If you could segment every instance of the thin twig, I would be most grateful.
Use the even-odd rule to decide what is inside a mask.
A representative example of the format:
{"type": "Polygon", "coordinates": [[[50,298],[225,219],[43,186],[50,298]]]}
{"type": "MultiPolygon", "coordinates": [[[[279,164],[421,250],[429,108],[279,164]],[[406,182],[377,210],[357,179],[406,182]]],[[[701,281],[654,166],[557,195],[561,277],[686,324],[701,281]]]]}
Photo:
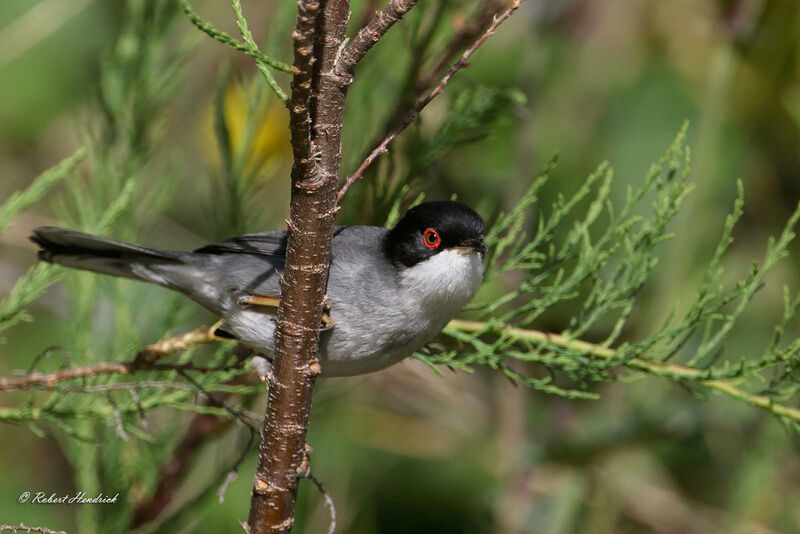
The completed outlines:
{"type": "Polygon", "coordinates": [[[164,340],[159,341],[143,348],[137,355],[135,361],[141,364],[145,362],[149,363],[153,363],[159,359],[174,353],[184,351],[194,345],[211,343],[220,340],[213,333],[213,327],[200,327],[185,334],[164,340]]]}
{"type": "Polygon", "coordinates": [[[118,362],[105,362],[95,365],[72,368],[50,373],[33,372],[23,376],[17,377],[6,377],[0,378],[0,391],[9,391],[25,389],[30,389],[37,386],[52,386],[59,382],[84,377],[94,377],[105,374],[128,374],[132,371],[130,364],[118,362]]]}
{"type": "Polygon", "coordinates": [[[337,196],[337,201],[340,202],[351,186],[362,177],[365,170],[380,156],[388,151],[387,146],[417,118],[419,114],[435,97],[439,95],[450,80],[459,70],[469,65],[468,58],[495,32],[499,25],[509,18],[519,7],[523,0],[514,0],[504,12],[495,17],[491,25],[473,44],[470,48],[466,50],[435,87],[427,96],[420,100],[414,110],[404,119],[402,123],[388,134],[383,140],[367,157],[350,177],[346,181],[340,189],[337,196]]]}
{"type": "MultiPolygon", "coordinates": [[[[149,499],[140,503],[135,507],[131,528],[134,529],[152,521],[158,517],[173,499],[177,487],[185,474],[191,460],[205,443],[210,439],[219,435],[229,427],[235,419],[229,418],[222,418],[216,415],[206,414],[196,414],[188,425],[180,441],[175,447],[170,459],[160,466],[159,481],[155,491],[149,499]]],[[[247,383],[246,379],[240,376],[232,379],[225,385],[237,385],[247,383]]],[[[254,439],[252,430],[249,434],[248,451],[254,439]]],[[[212,398],[208,395],[203,402],[206,406],[212,402],[212,398]]],[[[237,469],[240,462],[238,458],[232,469],[237,469]]]]}
{"type": "Polygon", "coordinates": [[[434,66],[416,79],[416,87],[419,94],[431,85],[442,70],[464,47],[484,31],[493,20],[494,15],[502,8],[503,0],[488,0],[482,4],[480,11],[474,18],[459,28],[434,66]]]}
{"type": "Polygon", "coordinates": [[[21,523],[18,525],[0,525],[0,533],[7,531],[18,532],[20,531],[32,533],[51,534],[68,534],[64,531],[58,530],[59,531],[54,530],[44,527],[30,527],[21,523]]]}
{"type": "Polygon", "coordinates": [[[372,20],[357,33],[346,45],[337,59],[335,68],[351,75],[356,65],[396,22],[400,21],[405,14],[416,5],[417,0],[393,0],[382,10],[377,12],[372,20]]]}
{"type": "Polygon", "coordinates": [[[330,519],[328,534],[334,534],[337,526],[337,518],[335,506],[331,496],[324,487],[320,480],[309,470],[305,478],[310,479],[315,485],[322,495],[326,506],[329,509],[330,519]]]}
{"type": "Polygon", "coordinates": [[[287,64],[266,55],[256,48],[250,46],[215,28],[208,22],[200,18],[192,8],[188,0],[179,0],[184,11],[194,25],[199,29],[214,39],[223,43],[238,51],[240,51],[280,71],[290,73],[296,73],[295,68],[287,64]]]}
{"type": "Polygon", "coordinates": [[[0,392],[17,390],[32,389],[40,386],[51,387],[60,382],[80,378],[95,377],[107,374],[118,374],[127,375],[135,372],[152,370],[181,371],[191,370],[200,372],[223,371],[235,368],[230,366],[213,368],[195,366],[191,364],[157,364],[157,360],[171,354],[185,350],[194,345],[216,341],[209,328],[198,328],[186,334],[157,342],[142,349],[134,360],[130,362],[105,362],[93,365],[64,369],[50,373],[43,373],[36,371],[17,377],[0,377],[0,392]]]}
{"type": "Polygon", "coordinates": [[[129,441],[130,437],[125,430],[125,427],[119,407],[109,392],[104,392],[104,396],[113,410],[113,415],[117,436],[124,441],[129,441]]]}
{"type": "MultiPolygon", "coordinates": [[[[800,423],[800,409],[776,403],[768,397],[750,393],[726,380],[718,379],[705,379],[703,370],[674,364],[650,360],[643,356],[637,356],[626,360],[619,365],[650,374],[665,377],[680,381],[691,381],[743,401],[755,407],[761,408],[781,417],[785,417],[800,423]]],[[[502,325],[498,325],[494,328],[489,328],[488,332],[499,333],[514,339],[524,340],[578,351],[594,357],[608,360],[619,356],[613,348],[574,339],[563,335],[502,325]]],[[[484,322],[454,319],[445,328],[471,333],[487,330],[488,324],[484,322]]]]}

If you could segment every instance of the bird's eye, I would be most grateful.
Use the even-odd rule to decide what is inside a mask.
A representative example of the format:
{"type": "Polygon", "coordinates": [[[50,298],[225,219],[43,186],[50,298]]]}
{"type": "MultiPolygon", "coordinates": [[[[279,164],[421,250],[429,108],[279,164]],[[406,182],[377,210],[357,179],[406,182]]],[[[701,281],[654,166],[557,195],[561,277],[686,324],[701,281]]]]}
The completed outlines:
{"type": "Polygon", "coordinates": [[[423,234],[423,243],[427,248],[431,249],[435,249],[439,247],[441,243],[441,238],[437,231],[432,228],[427,228],[423,234]]]}

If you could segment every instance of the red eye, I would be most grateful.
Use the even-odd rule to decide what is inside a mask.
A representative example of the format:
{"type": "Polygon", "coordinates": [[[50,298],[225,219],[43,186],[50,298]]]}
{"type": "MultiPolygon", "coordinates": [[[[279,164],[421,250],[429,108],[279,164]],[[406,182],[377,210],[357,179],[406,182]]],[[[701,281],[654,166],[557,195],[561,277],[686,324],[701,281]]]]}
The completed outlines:
{"type": "Polygon", "coordinates": [[[441,238],[437,231],[432,228],[427,228],[423,234],[423,243],[427,248],[431,249],[435,249],[439,247],[441,243],[441,238]]]}

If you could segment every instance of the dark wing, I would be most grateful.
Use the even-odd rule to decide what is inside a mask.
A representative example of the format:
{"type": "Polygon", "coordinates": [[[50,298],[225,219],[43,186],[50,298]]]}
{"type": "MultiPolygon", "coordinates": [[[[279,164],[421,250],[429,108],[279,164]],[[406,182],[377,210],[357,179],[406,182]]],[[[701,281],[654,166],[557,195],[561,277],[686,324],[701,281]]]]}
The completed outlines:
{"type": "Polygon", "coordinates": [[[286,245],[288,235],[286,231],[275,231],[263,233],[248,234],[231,238],[221,242],[204,246],[195,250],[194,252],[212,254],[250,254],[272,256],[276,256],[284,258],[286,254],[286,245]]]}
{"type": "MultiPolygon", "coordinates": [[[[218,243],[206,245],[193,251],[198,253],[219,254],[233,253],[234,254],[250,254],[270,256],[277,256],[281,258],[285,258],[288,235],[287,231],[273,231],[271,232],[248,234],[231,238],[218,243]]],[[[334,230],[334,238],[347,227],[338,226],[334,230]]]]}

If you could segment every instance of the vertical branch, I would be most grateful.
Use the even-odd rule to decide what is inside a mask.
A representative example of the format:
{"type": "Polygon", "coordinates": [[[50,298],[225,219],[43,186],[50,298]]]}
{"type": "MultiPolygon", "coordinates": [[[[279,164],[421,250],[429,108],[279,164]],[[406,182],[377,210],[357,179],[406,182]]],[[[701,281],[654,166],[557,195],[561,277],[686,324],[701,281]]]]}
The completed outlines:
{"type": "MultiPolygon", "coordinates": [[[[312,156],[312,125],[310,112],[312,96],[311,77],[315,59],[313,55],[316,20],[320,6],[319,0],[298,0],[298,14],[296,28],[292,35],[294,43],[294,64],[296,71],[291,86],[290,121],[291,143],[293,151],[294,163],[292,170],[292,185],[302,182],[316,182],[317,172],[315,162],[312,156]]],[[[294,205],[294,195],[291,203],[294,205]]]]}
{"type": "Polygon", "coordinates": [[[336,54],[344,39],[349,7],[348,0],[298,0],[298,14],[296,28],[293,34],[295,67],[290,108],[290,126],[294,160],[286,264],[282,280],[282,293],[277,315],[274,358],[274,380],[270,383],[266,426],[262,437],[248,523],[249,531],[255,533],[289,532],[292,528],[299,479],[304,473],[305,441],[314,382],[321,369],[316,358],[335,214],[337,178],[341,151],[340,137],[345,90],[330,79],[330,73],[336,54]]]}
{"type": "Polygon", "coordinates": [[[248,523],[249,530],[252,534],[289,532],[294,522],[294,511],[299,478],[307,474],[305,438],[308,424],[314,381],[321,369],[316,357],[337,203],[338,172],[341,160],[341,133],[347,89],[352,82],[354,68],[375,42],[413,6],[416,0],[394,0],[357,35],[352,46],[344,52],[350,0],[298,0],[298,15],[294,38],[294,73],[290,111],[290,126],[294,159],[286,264],[282,279],[282,293],[277,315],[274,357],[274,379],[270,384],[266,426],[262,437],[248,523]]]}

